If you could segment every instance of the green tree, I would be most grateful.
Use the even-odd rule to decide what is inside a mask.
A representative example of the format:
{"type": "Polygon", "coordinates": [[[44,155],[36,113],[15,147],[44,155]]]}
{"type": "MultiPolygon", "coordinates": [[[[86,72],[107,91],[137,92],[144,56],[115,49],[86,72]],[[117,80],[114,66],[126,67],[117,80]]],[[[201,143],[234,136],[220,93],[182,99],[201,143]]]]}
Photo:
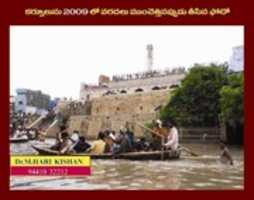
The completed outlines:
{"type": "Polygon", "coordinates": [[[222,87],[220,94],[221,98],[220,99],[221,111],[220,116],[223,121],[232,124],[232,125],[239,122],[243,124],[244,117],[243,100],[243,85],[244,81],[242,72],[238,73],[234,73],[229,75],[228,78],[228,84],[222,87]]]}
{"type": "Polygon", "coordinates": [[[244,89],[243,84],[244,86],[244,81],[243,72],[239,72],[241,73],[233,73],[229,75],[228,76],[228,84],[223,87],[222,88],[220,92],[221,97],[220,100],[221,109],[220,118],[221,123],[224,124],[227,141],[228,142],[232,144],[241,144],[243,143],[244,121],[244,111],[243,100],[244,96],[243,95],[244,89]]]}
{"type": "Polygon", "coordinates": [[[220,110],[220,91],[223,86],[227,84],[227,64],[221,64],[217,65],[212,63],[213,64],[205,65],[197,64],[192,67],[189,71],[185,78],[182,82],[180,87],[175,89],[172,93],[171,99],[167,105],[161,110],[160,114],[161,120],[168,119],[172,119],[176,121],[178,125],[185,126],[195,126],[199,127],[206,126],[213,126],[218,125],[218,121],[220,110]]]}

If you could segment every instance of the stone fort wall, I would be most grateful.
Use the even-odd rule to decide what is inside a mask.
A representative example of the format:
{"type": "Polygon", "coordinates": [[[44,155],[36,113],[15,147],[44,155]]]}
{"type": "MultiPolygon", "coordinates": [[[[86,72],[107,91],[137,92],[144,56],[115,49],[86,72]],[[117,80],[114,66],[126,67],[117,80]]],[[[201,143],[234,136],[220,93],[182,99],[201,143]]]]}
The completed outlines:
{"type": "Polygon", "coordinates": [[[144,92],[132,94],[126,94],[111,96],[105,96],[91,100],[91,111],[90,115],[71,115],[69,125],[70,130],[78,130],[89,139],[93,139],[97,137],[98,132],[107,129],[111,129],[119,132],[120,127],[125,126],[127,122],[133,129],[136,137],[142,136],[144,134],[144,130],[137,125],[136,122],[143,124],[150,122],[158,117],[158,112],[156,112],[156,108],[165,105],[168,101],[170,97],[170,90],[157,90],[159,91],[144,92]]]}

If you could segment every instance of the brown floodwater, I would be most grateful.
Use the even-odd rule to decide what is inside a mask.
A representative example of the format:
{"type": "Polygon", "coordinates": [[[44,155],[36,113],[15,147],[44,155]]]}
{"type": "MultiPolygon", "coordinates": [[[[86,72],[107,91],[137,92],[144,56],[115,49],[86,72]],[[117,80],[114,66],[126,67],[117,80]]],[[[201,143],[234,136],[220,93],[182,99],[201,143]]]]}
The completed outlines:
{"type": "MultiPolygon", "coordinates": [[[[196,158],[183,153],[182,158],[178,160],[168,161],[139,161],[117,160],[92,160],[92,175],[80,177],[35,177],[29,176],[24,177],[10,176],[10,189],[13,190],[97,190],[222,190],[226,189],[235,190],[242,190],[244,187],[244,151],[242,147],[230,146],[229,148],[234,160],[234,167],[220,163],[218,158],[220,151],[218,144],[183,144],[191,149],[200,155],[196,158]]],[[[28,142],[23,144],[11,144],[10,149],[12,154],[28,154],[35,153],[28,142]]]]}

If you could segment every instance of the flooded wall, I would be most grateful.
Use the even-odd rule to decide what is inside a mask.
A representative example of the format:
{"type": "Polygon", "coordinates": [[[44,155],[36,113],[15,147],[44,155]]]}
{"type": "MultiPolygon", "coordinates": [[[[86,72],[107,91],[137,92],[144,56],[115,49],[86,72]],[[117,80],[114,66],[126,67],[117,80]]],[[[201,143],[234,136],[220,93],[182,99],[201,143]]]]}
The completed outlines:
{"type": "MultiPolygon", "coordinates": [[[[136,137],[144,136],[144,129],[140,127],[137,123],[141,124],[150,123],[154,119],[158,118],[158,114],[155,110],[158,106],[166,104],[170,97],[170,90],[158,90],[158,91],[135,93],[137,94],[127,94],[107,96],[93,99],[89,103],[89,114],[84,115],[81,107],[79,108],[80,112],[72,112],[69,122],[69,127],[70,131],[77,130],[83,135],[90,139],[95,139],[99,131],[103,131],[106,129],[111,129],[117,131],[128,122],[130,126],[134,131],[136,137]]],[[[220,138],[220,129],[217,127],[206,127],[202,128],[186,127],[178,127],[181,141],[188,142],[205,142],[203,141],[217,142],[220,138]]],[[[53,130],[49,136],[54,136],[53,130]]],[[[83,110],[87,109],[85,104],[83,110]]]]}
{"type": "Polygon", "coordinates": [[[78,130],[89,138],[94,139],[97,135],[99,131],[104,130],[108,128],[118,131],[121,126],[125,126],[127,121],[134,130],[135,134],[138,137],[143,135],[144,130],[137,125],[136,122],[143,124],[151,121],[156,118],[158,114],[155,110],[159,105],[164,105],[168,102],[170,95],[170,90],[162,90],[160,91],[155,91],[147,93],[127,94],[111,96],[96,98],[91,101],[91,115],[72,115],[70,118],[70,122],[69,124],[70,130],[78,130]]]}

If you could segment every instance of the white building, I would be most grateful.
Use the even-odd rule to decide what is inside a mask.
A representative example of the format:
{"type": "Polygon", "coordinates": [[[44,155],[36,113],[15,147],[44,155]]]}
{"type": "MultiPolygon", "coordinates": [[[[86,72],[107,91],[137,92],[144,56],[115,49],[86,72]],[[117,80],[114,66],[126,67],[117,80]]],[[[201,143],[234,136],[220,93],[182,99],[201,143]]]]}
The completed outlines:
{"type": "Polygon", "coordinates": [[[27,89],[18,89],[16,90],[17,94],[15,97],[15,111],[17,112],[22,111],[22,112],[34,114],[35,113],[41,114],[45,114],[46,111],[47,113],[48,104],[49,106],[50,96],[45,94],[44,94],[40,91],[35,91],[27,89]]]}
{"type": "Polygon", "coordinates": [[[243,46],[237,46],[232,48],[233,51],[229,61],[229,69],[237,72],[239,71],[243,71],[244,65],[244,53],[243,46]]]}

